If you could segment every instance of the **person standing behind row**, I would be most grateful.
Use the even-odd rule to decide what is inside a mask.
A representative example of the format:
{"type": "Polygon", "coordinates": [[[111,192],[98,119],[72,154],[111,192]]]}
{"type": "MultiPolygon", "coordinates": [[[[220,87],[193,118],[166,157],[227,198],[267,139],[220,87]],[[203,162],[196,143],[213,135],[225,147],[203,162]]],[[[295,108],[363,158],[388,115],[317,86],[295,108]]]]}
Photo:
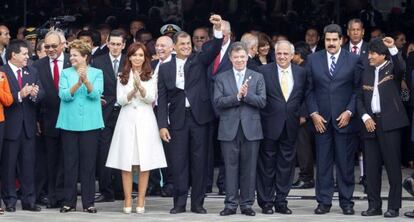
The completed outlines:
{"type": "Polygon", "coordinates": [[[63,205],[59,212],[64,213],[76,210],[78,171],[80,175],[82,202],[84,212],[93,213],[98,212],[94,206],[95,184],[95,173],[99,134],[104,126],[102,115],[102,109],[100,100],[103,89],[103,75],[102,71],[88,66],[88,62],[91,57],[91,47],[86,43],[81,40],[75,40],[69,45],[71,67],[63,70],[59,83],[59,96],[61,100],[59,113],[57,121],[56,128],[61,129],[63,153],[64,155],[64,191],[65,195],[63,205]]]}
{"type": "MultiPolygon", "coordinates": [[[[7,107],[11,105],[13,102],[13,97],[11,93],[9,85],[6,74],[2,72],[0,72],[0,160],[1,158],[1,154],[3,145],[4,127],[5,123],[3,122],[5,121],[3,107],[7,107]]],[[[1,207],[1,200],[0,202],[0,215],[4,214],[4,210],[1,207]]],[[[0,200],[1,198],[1,193],[0,195],[0,200]]],[[[1,168],[0,171],[1,173],[1,168]]]]}
{"type": "Polygon", "coordinates": [[[21,188],[22,193],[21,200],[23,210],[34,211],[41,211],[41,208],[35,204],[36,195],[35,194],[35,181],[34,177],[35,155],[36,116],[36,107],[39,101],[43,100],[44,94],[42,85],[39,79],[37,70],[27,65],[29,57],[28,46],[23,40],[12,40],[8,47],[6,55],[8,61],[6,65],[1,67],[0,71],[6,73],[10,86],[13,97],[13,104],[5,109],[5,128],[3,152],[1,161],[2,165],[1,173],[2,177],[2,192],[3,200],[6,206],[6,211],[11,212],[15,212],[17,199],[15,179],[16,180],[16,173],[18,166],[20,171],[19,176],[22,185],[21,188]]]}
{"type": "Polygon", "coordinates": [[[163,168],[167,166],[162,144],[158,131],[158,127],[153,110],[152,105],[156,98],[157,90],[157,76],[153,75],[150,64],[150,58],[146,49],[142,43],[136,42],[131,45],[128,49],[126,62],[122,72],[118,79],[117,88],[117,101],[122,107],[118,118],[110,148],[107,161],[106,166],[122,170],[122,178],[124,194],[124,213],[131,213],[132,203],[132,173],[134,165],[139,167],[139,177],[138,196],[136,213],[145,213],[145,196],[149,178],[150,170],[159,168],[163,168]]]}

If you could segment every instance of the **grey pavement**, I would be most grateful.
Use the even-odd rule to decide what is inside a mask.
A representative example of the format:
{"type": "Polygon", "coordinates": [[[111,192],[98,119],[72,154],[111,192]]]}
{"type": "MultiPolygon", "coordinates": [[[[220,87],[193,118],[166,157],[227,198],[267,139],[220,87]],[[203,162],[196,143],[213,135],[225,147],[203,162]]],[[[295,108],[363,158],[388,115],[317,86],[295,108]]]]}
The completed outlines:
{"type": "MultiPolygon", "coordinates": [[[[59,213],[57,209],[47,209],[43,208],[41,212],[35,213],[22,211],[19,204],[15,213],[10,213],[0,216],[0,222],[58,222],[70,221],[83,222],[97,221],[102,222],[125,222],[132,221],[136,222],[157,221],[248,221],[316,221],[322,222],[337,221],[410,221],[411,219],[404,217],[402,213],[414,210],[414,199],[404,189],[402,207],[399,218],[386,219],[382,216],[368,217],[364,217],[360,216],[360,212],[367,209],[367,201],[361,185],[356,185],[354,196],[355,208],[356,214],[352,216],[344,216],[339,206],[336,193],[330,213],[325,215],[316,215],[312,213],[316,206],[316,202],[314,198],[315,189],[299,190],[291,190],[289,197],[289,206],[293,213],[292,215],[283,215],[279,214],[267,215],[261,214],[260,209],[256,203],[254,207],[257,213],[255,217],[250,217],[240,214],[240,211],[235,215],[224,217],[217,215],[223,208],[224,196],[219,196],[215,193],[209,194],[205,200],[205,207],[208,211],[208,215],[200,215],[189,212],[190,202],[187,206],[187,212],[182,214],[174,215],[169,214],[169,211],[172,206],[172,198],[152,197],[147,197],[146,202],[146,213],[142,215],[134,213],[127,215],[122,213],[123,200],[110,203],[97,203],[96,206],[98,210],[98,214],[90,214],[82,212],[79,200],[77,211],[64,214],[59,213]]],[[[383,205],[383,211],[385,211],[387,206],[386,198],[388,189],[388,181],[384,171],[382,185],[383,183],[382,196],[384,198],[383,205]]],[[[411,174],[414,170],[407,169],[403,169],[403,178],[411,174]]],[[[356,179],[360,176],[356,167],[356,179]]],[[[216,187],[213,191],[217,191],[216,187]]]]}

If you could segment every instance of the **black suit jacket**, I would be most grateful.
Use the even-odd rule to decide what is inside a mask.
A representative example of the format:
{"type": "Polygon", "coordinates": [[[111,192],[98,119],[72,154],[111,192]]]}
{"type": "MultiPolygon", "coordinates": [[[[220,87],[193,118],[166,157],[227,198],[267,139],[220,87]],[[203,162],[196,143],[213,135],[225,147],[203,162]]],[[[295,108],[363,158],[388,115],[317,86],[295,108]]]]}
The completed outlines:
{"type": "Polygon", "coordinates": [[[119,73],[115,74],[113,69],[113,65],[111,61],[109,53],[102,55],[96,57],[91,64],[91,66],[103,71],[104,81],[104,85],[103,98],[106,102],[102,108],[103,114],[103,118],[106,126],[110,126],[114,127],[117,122],[110,122],[107,120],[111,119],[111,114],[114,110],[114,106],[116,102],[117,98],[117,77],[122,71],[123,66],[125,62],[125,55],[121,55],[121,58],[118,65],[118,72],[119,73]]]}
{"type": "Polygon", "coordinates": [[[184,67],[185,85],[183,90],[176,87],[176,59],[172,59],[170,62],[162,64],[159,68],[158,77],[158,104],[157,115],[159,128],[166,128],[169,126],[173,129],[179,129],[184,126],[185,114],[185,98],[187,98],[191,106],[191,111],[196,122],[200,124],[206,124],[214,118],[210,96],[210,91],[207,84],[208,79],[206,69],[214,60],[221,49],[222,39],[213,38],[209,44],[204,44],[202,52],[193,54],[188,57],[184,67]],[[170,124],[167,123],[169,118],[170,124]]]}
{"type": "Polygon", "coordinates": [[[264,137],[274,140],[278,140],[285,126],[286,128],[289,139],[295,140],[300,125],[299,121],[300,117],[300,109],[305,97],[306,79],[307,77],[305,69],[292,63],[291,66],[294,83],[292,91],[287,101],[285,99],[282,92],[280,84],[277,64],[275,62],[258,67],[259,72],[263,74],[265,82],[267,99],[265,108],[261,110],[261,115],[264,137]]]}
{"type": "MultiPolygon", "coordinates": [[[[44,135],[49,136],[55,137],[59,136],[59,129],[56,128],[56,123],[59,112],[60,104],[60,99],[58,95],[58,90],[55,88],[54,83],[52,70],[50,68],[50,61],[49,57],[45,57],[37,61],[32,65],[38,70],[39,78],[42,84],[45,94],[45,98],[41,101],[39,109],[39,119],[42,131],[44,135]]],[[[69,55],[65,53],[64,56],[63,69],[71,67],[71,64],[69,60],[69,55]]],[[[59,71],[62,72],[62,70],[59,71]]]]}
{"type": "MultiPolygon", "coordinates": [[[[386,131],[393,130],[407,126],[409,123],[405,109],[401,100],[399,87],[400,85],[402,76],[404,72],[401,61],[402,59],[399,53],[398,55],[392,56],[392,60],[387,62],[379,71],[378,82],[378,89],[380,97],[381,117],[383,130],[386,131]]],[[[358,103],[357,107],[360,120],[365,113],[373,117],[373,113],[371,107],[371,103],[373,94],[375,77],[375,66],[369,66],[363,71],[361,78],[361,86],[358,95],[358,103]]],[[[375,133],[369,133],[364,126],[364,135],[368,137],[374,137],[375,133]]]]}
{"type": "MultiPolygon", "coordinates": [[[[364,67],[368,67],[369,66],[368,53],[369,43],[363,41],[360,51],[360,55],[359,53],[360,58],[362,61],[364,67]]],[[[350,51],[350,47],[351,43],[349,42],[342,48],[352,53],[352,51],[350,51]]]]}
{"type": "Polygon", "coordinates": [[[31,138],[35,136],[37,126],[36,121],[37,121],[36,108],[38,102],[42,100],[45,94],[40,80],[36,69],[32,67],[24,67],[22,70],[22,78],[23,86],[27,84],[35,84],[39,86],[39,92],[36,99],[33,100],[28,97],[22,99],[22,102],[19,102],[18,97],[18,93],[20,90],[17,79],[12,70],[8,64],[0,68],[0,71],[5,72],[7,76],[10,85],[10,89],[13,96],[13,102],[11,106],[5,108],[4,111],[6,121],[5,122],[5,131],[4,138],[10,140],[15,140],[19,138],[20,134],[23,131],[28,138],[31,138]]]}

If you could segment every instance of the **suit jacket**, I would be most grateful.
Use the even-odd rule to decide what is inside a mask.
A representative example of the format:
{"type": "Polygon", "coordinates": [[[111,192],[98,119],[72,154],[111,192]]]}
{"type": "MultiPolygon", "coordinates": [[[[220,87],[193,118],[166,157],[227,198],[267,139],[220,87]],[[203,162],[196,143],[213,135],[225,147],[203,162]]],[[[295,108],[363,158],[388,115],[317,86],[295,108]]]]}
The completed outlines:
{"type": "Polygon", "coordinates": [[[252,59],[249,55],[247,63],[247,68],[248,68],[257,72],[258,72],[258,68],[261,64],[257,62],[253,57],[252,59]]]}
{"type": "Polygon", "coordinates": [[[259,72],[263,74],[266,86],[267,100],[265,108],[261,110],[261,114],[264,134],[264,137],[274,140],[278,140],[284,128],[286,128],[288,136],[291,140],[295,140],[300,126],[300,116],[301,107],[305,98],[306,80],[307,77],[305,69],[292,63],[291,68],[294,82],[292,91],[287,101],[285,99],[282,92],[280,84],[277,64],[274,62],[259,67],[259,72]]]}
{"type": "Polygon", "coordinates": [[[183,90],[176,87],[176,59],[172,59],[170,62],[164,63],[159,67],[158,80],[158,107],[157,112],[159,128],[166,128],[169,126],[173,129],[179,129],[184,126],[185,114],[185,98],[186,96],[191,106],[191,111],[195,120],[199,124],[205,124],[212,120],[214,116],[210,99],[210,92],[208,88],[207,81],[208,81],[206,69],[214,60],[221,49],[222,39],[215,38],[211,40],[211,44],[204,44],[202,52],[193,54],[188,57],[184,66],[185,85],[183,90]],[[169,118],[170,124],[167,123],[169,118]]]}
{"type": "Polygon", "coordinates": [[[360,74],[363,68],[362,62],[358,56],[342,49],[336,64],[336,68],[333,76],[330,75],[328,67],[327,52],[326,50],[322,50],[308,56],[306,67],[308,76],[307,81],[308,81],[307,96],[306,101],[309,113],[318,112],[327,122],[327,124],[331,124],[341,133],[353,133],[359,130],[358,120],[355,118],[356,110],[356,98],[360,83],[360,74]],[[353,115],[350,120],[349,124],[341,129],[338,127],[336,119],[346,110],[351,111],[353,115]]]}
{"type": "MultiPolygon", "coordinates": [[[[55,137],[59,136],[59,131],[56,127],[56,123],[57,119],[59,113],[60,99],[58,95],[58,90],[54,87],[53,73],[50,67],[50,58],[46,56],[46,57],[36,61],[33,66],[37,69],[39,74],[39,78],[42,84],[43,88],[45,92],[45,98],[41,101],[39,111],[39,119],[41,124],[41,128],[44,135],[49,136],[55,137]]],[[[69,59],[69,55],[64,53],[63,69],[67,68],[71,66],[69,59]]],[[[62,73],[62,70],[59,72],[62,73]]]]}
{"type": "Polygon", "coordinates": [[[117,122],[109,121],[111,118],[111,114],[114,110],[114,106],[117,100],[117,78],[118,74],[122,72],[123,66],[125,62],[125,55],[121,55],[121,58],[118,64],[118,73],[114,73],[113,66],[110,58],[109,53],[96,57],[91,64],[91,66],[96,68],[102,70],[103,72],[104,83],[103,98],[107,103],[102,106],[103,118],[106,126],[110,126],[114,127],[117,122]]]}
{"type": "Polygon", "coordinates": [[[35,84],[39,86],[39,91],[37,97],[34,99],[29,96],[22,99],[22,102],[19,102],[18,97],[18,93],[20,89],[18,81],[11,68],[7,63],[6,65],[1,67],[0,71],[6,73],[10,86],[10,90],[13,96],[13,103],[8,107],[4,110],[6,122],[5,123],[5,132],[4,139],[14,140],[18,139],[22,130],[28,138],[34,137],[37,130],[37,126],[36,121],[37,121],[36,108],[38,102],[42,100],[45,94],[38,73],[36,69],[30,66],[22,68],[22,80],[23,86],[27,84],[35,84]]]}
{"type": "MultiPolygon", "coordinates": [[[[369,43],[368,43],[364,41],[363,42],[360,50],[360,54],[359,55],[363,63],[364,68],[369,66],[368,53],[369,43]]],[[[352,51],[350,51],[350,42],[349,42],[341,49],[344,49],[352,53],[352,51]]]]}
{"type": "MultiPolygon", "coordinates": [[[[407,115],[403,104],[401,100],[399,88],[404,71],[401,62],[402,58],[400,54],[396,54],[398,55],[392,56],[392,60],[387,62],[379,71],[378,82],[378,89],[380,97],[381,116],[382,126],[384,131],[388,131],[398,129],[407,126],[409,123],[407,115]]],[[[361,75],[361,85],[358,96],[358,112],[360,119],[365,113],[373,117],[373,113],[371,107],[371,103],[373,94],[375,77],[375,66],[368,66],[361,75]]],[[[374,137],[376,133],[369,133],[364,126],[364,135],[368,137],[374,137]]]]}
{"type": "Polygon", "coordinates": [[[73,131],[88,131],[103,128],[104,126],[102,114],[102,109],[100,100],[103,89],[103,74],[101,70],[88,66],[87,71],[87,78],[94,88],[89,94],[86,87],[83,83],[76,92],[72,96],[69,89],[79,81],[79,75],[74,67],[67,68],[62,71],[59,83],[59,96],[61,100],[59,113],[56,125],[56,128],[73,131]]]}
{"type": "Polygon", "coordinates": [[[244,78],[244,83],[248,78],[248,91],[247,96],[238,101],[237,94],[239,90],[237,87],[234,71],[231,69],[219,75],[216,79],[214,87],[214,103],[219,112],[220,119],[218,131],[218,140],[227,141],[232,141],[236,136],[240,123],[246,139],[250,141],[259,140],[263,138],[262,127],[260,120],[260,109],[266,105],[266,89],[263,75],[247,68],[244,78]]]}
{"type": "MultiPolygon", "coordinates": [[[[2,72],[0,72],[0,122],[2,122],[5,120],[4,113],[4,108],[2,107],[7,107],[11,105],[13,102],[13,97],[10,90],[9,82],[8,82],[6,74],[2,72]]],[[[1,140],[0,143],[2,142],[1,140]]]]}

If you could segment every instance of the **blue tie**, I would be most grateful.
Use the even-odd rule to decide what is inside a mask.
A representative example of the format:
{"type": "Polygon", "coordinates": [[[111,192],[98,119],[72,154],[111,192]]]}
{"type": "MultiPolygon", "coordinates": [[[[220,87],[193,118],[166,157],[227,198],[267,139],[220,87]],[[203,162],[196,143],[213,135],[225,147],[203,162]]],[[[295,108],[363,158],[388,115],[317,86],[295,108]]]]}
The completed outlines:
{"type": "Polygon", "coordinates": [[[335,61],[335,57],[333,55],[329,58],[331,58],[331,64],[329,70],[330,75],[333,76],[335,69],[336,65],[335,61]]]}
{"type": "Polygon", "coordinates": [[[237,78],[238,76],[237,81],[237,89],[240,89],[241,85],[242,85],[243,79],[242,73],[237,73],[237,78]]]}

